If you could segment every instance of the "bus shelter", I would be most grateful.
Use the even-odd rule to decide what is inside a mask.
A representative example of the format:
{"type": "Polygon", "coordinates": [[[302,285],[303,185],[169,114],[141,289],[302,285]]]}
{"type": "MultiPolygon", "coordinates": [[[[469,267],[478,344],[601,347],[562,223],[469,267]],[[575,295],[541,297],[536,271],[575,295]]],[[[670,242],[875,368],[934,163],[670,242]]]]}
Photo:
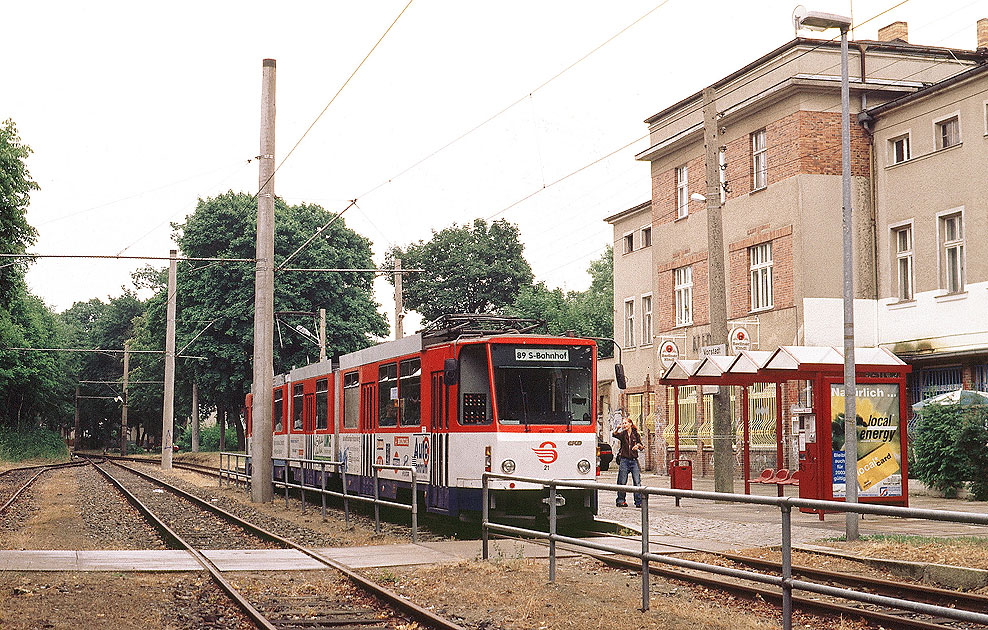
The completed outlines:
{"type": "MultiPolygon", "coordinates": [[[[776,469],[769,483],[776,483],[780,497],[785,485],[797,485],[801,499],[844,500],[847,458],[844,447],[844,422],[843,353],[839,348],[823,346],[783,346],[774,351],[743,351],[733,356],[709,356],[699,360],[676,359],[664,372],[658,383],[672,388],[674,436],[673,463],[680,461],[680,416],[679,393],[681,386],[739,387],[740,398],[736,420],[741,424],[740,437],[745,493],[750,495],[752,479],[748,397],[750,388],[756,384],[775,383],[776,469]],[[798,455],[798,471],[785,468],[785,437],[788,432],[798,455]],[[789,423],[784,416],[783,389],[794,383],[797,402],[790,404],[789,423]]],[[[906,376],[911,368],[888,350],[881,348],[855,348],[857,451],[851,460],[857,465],[858,501],[908,506],[906,411],[906,376]]]]}

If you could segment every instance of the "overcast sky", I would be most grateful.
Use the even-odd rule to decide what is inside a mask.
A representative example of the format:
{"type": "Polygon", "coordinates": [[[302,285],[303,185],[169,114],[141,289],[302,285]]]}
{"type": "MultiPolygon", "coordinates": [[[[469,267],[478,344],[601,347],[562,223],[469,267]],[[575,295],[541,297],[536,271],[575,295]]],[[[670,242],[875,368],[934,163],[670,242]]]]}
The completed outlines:
{"type": "MultiPolygon", "coordinates": [[[[648,166],[632,159],[648,143],[643,139],[606,159],[587,166],[647,133],[643,119],[792,39],[792,1],[748,0],[496,1],[416,0],[276,175],[276,193],[290,203],[313,202],[338,212],[356,197],[359,205],[345,214],[347,225],[371,239],[378,262],[390,246],[430,238],[431,231],[477,218],[503,218],[520,225],[527,258],[539,280],[571,290],[588,286],[587,266],[613,238],[602,218],[650,198],[648,166]],[[518,104],[414,168],[407,168],[519,100],[518,104]],[[553,80],[548,81],[639,19],[636,24],[553,80]]],[[[279,164],[408,1],[294,2],[18,2],[5,4],[0,52],[5,63],[0,92],[0,119],[13,118],[24,141],[35,150],[27,165],[41,189],[33,194],[27,220],[39,230],[35,253],[165,256],[173,246],[169,222],[182,222],[200,198],[231,190],[254,193],[258,185],[257,163],[246,161],[258,154],[261,63],[266,56],[277,60],[277,159],[279,164]]],[[[911,0],[855,31],[858,39],[874,39],[878,28],[898,19],[908,21],[910,42],[974,49],[976,19],[988,16],[983,0],[911,0]]],[[[30,289],[59,311],[78,301],[120,295],[138,261],[41,260],[28,273],[30,289]]],[[[805,1],[808,9],[850,14],[858,24],[902,1],[897,0],[805,1]]],[[[383,311],[393,313],[389,284],[378,289],[383,311]]]]}

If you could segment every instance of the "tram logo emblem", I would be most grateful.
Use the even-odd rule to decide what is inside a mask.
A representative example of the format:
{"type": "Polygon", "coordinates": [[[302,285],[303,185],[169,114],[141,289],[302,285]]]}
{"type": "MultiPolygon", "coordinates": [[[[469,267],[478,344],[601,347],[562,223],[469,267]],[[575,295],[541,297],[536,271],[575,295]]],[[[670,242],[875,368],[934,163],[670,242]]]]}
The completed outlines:
{"type": "Polygon", "coordinates": [[[539,461],[544,464],[550,464],[556,461],[558,455],[555,443],[553,442],[547,441],[542,443],[539,447],[532,449],[535,453],[539,461]]]}

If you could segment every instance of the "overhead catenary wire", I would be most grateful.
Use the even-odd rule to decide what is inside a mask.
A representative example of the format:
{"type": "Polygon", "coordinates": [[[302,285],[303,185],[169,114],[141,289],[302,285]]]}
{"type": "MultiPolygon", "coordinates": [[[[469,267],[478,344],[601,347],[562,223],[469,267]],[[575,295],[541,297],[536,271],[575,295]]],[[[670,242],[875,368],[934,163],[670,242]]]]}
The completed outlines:
{"type": "MultiPolygon", "coordinates": [[[[35,253],[15,254],[8,254],[0,253],[0,258],[54,258],[77,259],[107,259],[130,260],[163,260],[168,261],[173,260],[173,258],[166,256],[138,256],[116,255],[70,254],[39,254],[35,253]]],[[[229,262],[242,263],[251,263],[256,262],[256,258],[231,258],[209,257],[175,257],[174,260],[181,262],[188,261],[229,262]]]]}

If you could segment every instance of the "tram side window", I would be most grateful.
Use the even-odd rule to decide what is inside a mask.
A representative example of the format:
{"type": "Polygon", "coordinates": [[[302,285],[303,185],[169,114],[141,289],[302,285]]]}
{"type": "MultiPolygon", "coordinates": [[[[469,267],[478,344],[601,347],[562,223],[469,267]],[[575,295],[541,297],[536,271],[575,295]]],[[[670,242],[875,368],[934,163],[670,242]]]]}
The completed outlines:
{"type": "Polygon", "coordinates": [[[328,414],[329,404],[328,379],[322,379],[316,381],[316,430],[325,430],[328,426],[328,414]]]}
{"type": "Polygon", "coordinates": [[[401,426],[416,426],[421,424],[421,364],[420,359],[417,358],[400,362],[398,388],[400,419],[401,426]]]}
{"type": "Polygon", "coordinates": [[[273,408],[273,412],[274,432],[277,433],[283,431],[283,391],[280,387],[274,391],[273,408]]]}
{"type": "Polygon", "coordinates": [[[460,354],[460,375],[459,384],[460,410],[459,421],[461,425],[491,424],[492,420],[488,355],[484,345],[470,345],[463,348],[460,354]]]}
{"type": "Polygon", "coordinates": [[[343,379],[344,401],[344,407],[343,411],[344,419],[343,428],[353,429],[357,428],[359,416],[359,376],[357,371],[344,374],[343,379]]]}
{"type": "Polygon", "coordinates": [[[292,427],[293,431],[303,431],[303,385],[300,383],[293,386],[292,415],[292,427]]]}
{"type": "Polygon", "coordinates": [[[397,426],[398,420],[398,366],[396,362],[379,366],[378,401],[378,426],[385,427],[392,427],[397,426]]]}

